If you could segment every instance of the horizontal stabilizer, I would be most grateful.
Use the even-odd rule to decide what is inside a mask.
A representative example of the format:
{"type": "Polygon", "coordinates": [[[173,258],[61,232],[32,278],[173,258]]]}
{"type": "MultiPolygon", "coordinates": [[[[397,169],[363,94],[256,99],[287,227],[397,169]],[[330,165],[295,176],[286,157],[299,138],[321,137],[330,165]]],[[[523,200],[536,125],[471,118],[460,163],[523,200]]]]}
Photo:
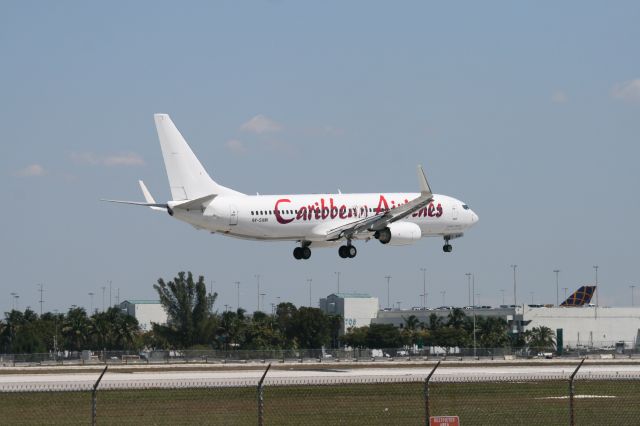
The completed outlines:
{"type": "Polygon", "coordinates": [[[100,201],[116,203],[133,205],[150,207],[151,208],[155,210],[165,211],[167,210],[169,206],[167,204],[157,203],[138,202],[130,201],[119,200],[101,199],[100,201]]]}

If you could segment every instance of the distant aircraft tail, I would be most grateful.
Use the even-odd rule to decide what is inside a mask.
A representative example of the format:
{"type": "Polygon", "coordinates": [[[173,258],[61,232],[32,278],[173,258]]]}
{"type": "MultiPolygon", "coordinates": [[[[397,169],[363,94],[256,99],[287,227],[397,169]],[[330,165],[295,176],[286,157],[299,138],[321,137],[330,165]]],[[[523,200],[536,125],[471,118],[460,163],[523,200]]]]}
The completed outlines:
{"type": "Polygon", "coordinates": [[[193,200],[212,195],[233,194],[241,194],[216,183],[208,174],[170,118],[168,114],[155,114],[154,118],[170,185],[171,194],[174,201],[193,200]]]}
{"type": "Polygon", "coordinates": [[[589,304],[596,290],[596,286],[582,286],[565,300],[560,306],[565,306],[569,307],[582,306],[589,304]]]}

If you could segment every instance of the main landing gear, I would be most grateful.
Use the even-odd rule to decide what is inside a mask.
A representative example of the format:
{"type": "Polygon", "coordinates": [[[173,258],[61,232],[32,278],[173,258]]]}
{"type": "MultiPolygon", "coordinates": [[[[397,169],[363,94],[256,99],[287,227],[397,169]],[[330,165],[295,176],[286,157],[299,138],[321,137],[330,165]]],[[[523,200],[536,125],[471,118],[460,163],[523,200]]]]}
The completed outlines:
{"type": "Polygon", "coordinates": [[[305,246],[301,247],[297,247],[293,250],[293,254],[294,258],[299,260],[302,259],[306,260],[310,258],[311,256],[311,250],[308,246],[305,246]]]}
{"type": "Polygon", "coordinates": [[[452,252],[452,245],[449,243],[450,239],[450,238],[445,237],[444,240],[445,240],[445,244],[443,247],[443,251],[447,253],[452,252]]]}
{"type": "Polygon", "coordinates": [[[343,258],[353,258],[357,255],[357,251],[356,247],[352,245],[349,241],[346,245],[340,246],[338,252],[340,257],[343,258]]]}

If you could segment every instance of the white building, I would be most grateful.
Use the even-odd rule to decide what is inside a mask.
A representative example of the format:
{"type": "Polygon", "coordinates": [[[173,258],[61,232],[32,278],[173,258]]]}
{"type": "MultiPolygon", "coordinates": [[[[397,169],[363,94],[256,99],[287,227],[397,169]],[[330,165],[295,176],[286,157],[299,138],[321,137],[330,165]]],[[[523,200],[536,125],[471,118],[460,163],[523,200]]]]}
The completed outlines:
{"type": "Polygon", "coordinates": [[[571,348],[586,347],[603,348],[612,346],[617,342],[624,341],[627,348],[638,346],[638,335],[640,331],[640,308],[596,307],[592,306],[578,307],[532,307],[524,306],[523,321],[526,330],[536,327],[543,326],[551,328],[554,332],[559,329],[563,329],[563,346],[571,348]]]}
{"type": "Polygon", "coordinates": [[[332,315],[341,315],[343,319],[343,324],[341,334],[344,334],[348,328],[357,327],[368,326],[373,318],[376,318],[378,311],[378,299],[367,294],[351,293],[339,293],[330,295],[325,298],[320,299],[320,309],[327,314],[332,315]]]}
{"type": "Polygon", "coordinates": [[[138,321],[141,330],[148,331],[152,328],[151,322],[159,324],[166,325],[168,317],[166,312],[158,300],[126,300],[119,305],[120,309],[129,315],[135,317],[138,321]]]}

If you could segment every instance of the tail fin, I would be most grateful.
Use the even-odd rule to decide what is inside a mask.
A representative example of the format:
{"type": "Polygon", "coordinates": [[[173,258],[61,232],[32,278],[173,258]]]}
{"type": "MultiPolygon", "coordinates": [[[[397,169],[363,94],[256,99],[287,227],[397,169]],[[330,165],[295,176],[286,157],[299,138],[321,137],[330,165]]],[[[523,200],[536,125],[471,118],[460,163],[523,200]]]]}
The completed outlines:
{"type": "Polygon", "coordinates": [[[195,155],[168,115],[164,114],[155,114],[154,118],[169,181],[173,201],[192,200],[211,195],[230,194],[228,193],[240,194],[235,191],[220,185],[213,181],[195,155]]]}
{"type": "Polygon", "coordinates": [[[596,290],[596,286],[582,286],[577,290],[563,302],[562,301],[561,306],[583,306],[589,304],[596,290]]]}

